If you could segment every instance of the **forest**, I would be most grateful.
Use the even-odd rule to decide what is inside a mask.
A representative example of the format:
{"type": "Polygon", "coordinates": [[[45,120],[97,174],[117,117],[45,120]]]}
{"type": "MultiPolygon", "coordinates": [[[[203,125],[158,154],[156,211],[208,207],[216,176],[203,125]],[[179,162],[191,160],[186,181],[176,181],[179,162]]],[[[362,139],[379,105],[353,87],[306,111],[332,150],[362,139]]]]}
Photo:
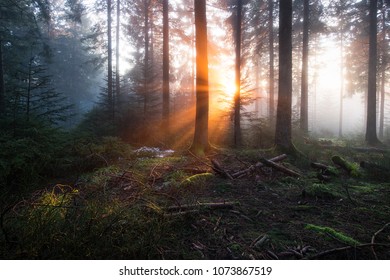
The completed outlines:
{"type": "Polygon", "coordinates": [[[390,0],[385,0],[0,0],[0,259],[214,259],[254,260],[311,259],[390,259],[390,109],[388,80],[390,76],[390,0]]]}

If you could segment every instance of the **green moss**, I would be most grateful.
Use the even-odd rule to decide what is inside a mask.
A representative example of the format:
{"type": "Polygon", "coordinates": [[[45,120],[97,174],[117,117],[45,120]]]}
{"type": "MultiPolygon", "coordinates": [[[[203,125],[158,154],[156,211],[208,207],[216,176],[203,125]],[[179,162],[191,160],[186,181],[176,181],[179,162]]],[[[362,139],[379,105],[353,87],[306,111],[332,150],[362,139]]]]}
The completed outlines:
{"type": "Polygon", "coordinates": [[[374,192],[377,187],[374,185],[368,185],[370,184],[366,185],[368,184],[365,185],[351,186],[350,189],[355,191],[359,193],[370,193],[374,192]]]}
{"type": "Polygon", "coordinates": [[[311,224],[307,224],[305,228],[305,229],[312,230],[318,233],[322,234],[326,234],[340,241],[341,242],[351,246],[361,245],[359,244],[362,244],[351,237],[350,237],[346,235],[345,234],[335,230],[335,229],[328,227],[324,227],[311,224]]]}
{"type": "Polygon", "coordinates": [[[360,177],[361,175],[361,173],[359,169],[359,165],[355,163],[350,162],[341,157],[336,155],[332,157],[332,161],[337,165],[341,167],[347,171],[352,177],[360,177]]]}
{"type": "Polygon", "coordinates": [[[197,174],[189,177],[182,181],[180,185],[181,186],[185,187],[188,186],[200,186],[204,185],[206,181],[214,176],[212,173],[200,173],[202,174],[197,174]]]}
{"type": "Polygon", "coordinates": [[[344,198],[345,195],[344,195],[339,186],[338,186],[331,184],[327,184],[313,183],[305,188],[305,191],[308,196],[326,199],[344,198]]]}

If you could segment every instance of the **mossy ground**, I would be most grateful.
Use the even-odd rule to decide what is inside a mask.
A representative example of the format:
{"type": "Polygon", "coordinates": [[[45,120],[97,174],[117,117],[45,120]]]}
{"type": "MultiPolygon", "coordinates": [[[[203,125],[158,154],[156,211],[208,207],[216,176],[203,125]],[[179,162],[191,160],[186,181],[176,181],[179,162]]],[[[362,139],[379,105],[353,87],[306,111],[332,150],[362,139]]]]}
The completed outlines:
{"type": "MultiPolygon", "coordinates": [[[[304,160],[288,158],[284,165],[299,171],[304,175],[300,178],[292,178],[270,168],[262,168],[240,179],[230,180],[213,173],[209,159],[198,159],[186,153],[178,153],[166,158],[142,157],[130,155],[83,175],[75,181],[69,178],[68,182],[58,181],[14,204],[7,204],[3,198],[0,238],[0,257],[4,259],[275,259],[309,258],[320,252],[334,248],[358,244],[370,243],[372,236],[390,220],[390,183],[380,178],[372,178],[362,170],[362,177],[352,177],[342,171],[329,182],[325,183],[318,181],[315,170],[309,168],[308,161],[319,161],[330,165],[334,151],[322,149],[317,154],[312,151],[303,151],[310,157],[304,160]],[[230,208],[194,207],[189,211],[184,206],[202,203],[219,203],[223,202],[239,202],[230,208]],[[177,206],[179,211],[167,212],[168,207],[177,206]]],[[[248,150],[239,152],[226,150],[212,155],[229,173],[243,169],[257,162],[260,157],[269,158],[276,155],[271,151],[248,150]]],[[[358,247],[323,256],[330,259],[375,259],[371,246],[358,247]]],[[[351,162],[358,162],[362,159],[385,163],[388,155],[381,153],[356,153],[346,148],[336,152],[351,162]]],[[[376,236],[376,243],[390,244],[390,229],[386,228],[376,236]]],[[[385,246],[374,247],[377,258],[390,259],[390,248],[385,246]]]]}

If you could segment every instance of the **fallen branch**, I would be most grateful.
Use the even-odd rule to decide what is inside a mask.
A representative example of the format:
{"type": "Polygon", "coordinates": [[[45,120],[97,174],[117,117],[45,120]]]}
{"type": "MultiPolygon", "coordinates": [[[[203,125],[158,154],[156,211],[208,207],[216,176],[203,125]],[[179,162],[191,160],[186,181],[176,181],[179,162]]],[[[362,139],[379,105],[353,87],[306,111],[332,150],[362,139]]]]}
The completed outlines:
{"type": "Polygon", "coordinates": [[[297,172],[280,165],[276,164],[276,163],[266,159],[261,159],[261,162],[265,165],[271,167],[288,175],[294,177],[302,177],[300,176],[302,175],[297,172]]]}
{"type": "MultiPolygon", "coordinates": [[[[390,222],[386,224],[380,229],[376,232],[374,234],[371,239],[371,244],[375,244],[375,239],[377,235],[383,231],[386,227],[390,226],[390,222]]],[[[376,260],[377,259],[378,259],[377,255],[374,249],[374,246],[371,246],[372,253],[374,254],[376,260]]]]}
{"type": "Polygon", "coordinates": [[[106,167],[110,166],[109,165],[108,161],[101,155],[97,153],[93,153],[89,155],[85,158],[87,159],[91,158],[95,156],[101,159],[105,162],[106,167]]]}
{"type": "Polygon", "coordinates": [[[311,167],[322,170],[322,171],[326,171],[324,170],[330,169],[330,166],[328,166],[324,164],[316,162],[312,162],[311,165],[311,167]]]}
{"type": "Polygon", "coordinates": [[[373,246],[384,247],[390,247],[390,244],[376,243],[364,243],[366,244],[362,244],[353,246],[348,246],[331,249],[324,251],[321,252],[314,255],[310,256],[304,259],[315,259],[331,254],[339,252],[346,251],[352,249],[356,249],[373,246]]]}
{"type": "Polygon", "coordinates": [[[215,203],[205,203],[189,204],[177,206],[173,206],[162,209],[168,212],[183,211],[189,211],[189,210],[205,208],[210,209],[231,209],[235,206],[239,205],[239,202],[219,202],[215,203]]]}
{"type": "Polygon", "coordinates": [[[226,177],[230,179],[234,179],[228,172],[224,170],[218,161],[214,159],[211,159],[211,162],[213,166],[212,169],[217,173],[223,176],[224,177],[226,177]]]}
{"type": "MultiPolygon", "coordinates": [[[[248,174],[259,168],[266,166],[261,162],[259,162],[241,171],[239,171],[233,174],[232,175],[233,178],[238,178],[246,174],[248,174]]],[[[287,154],[283,154],[276,157],[269,159],[269,161],[274,162],[278,162],[283,160],[287,158],[287,154]]]]}
{"type": "Polygon", "coordinates": [[[352,198],[349,191],[349,187],[348,184],[344,184],[346,185],[343,185],[346,191],[347,196],[348,198],[352,203],[353,204],[356,206],[357,204],[352,198]]]}
{"type": "Polygon", "coordinates": [[[194,209],[192,210],[183,211],[177,212],[172,212],[166,213],[165,212],[164,217],[171,217],[185,215],[194,213],[198,213],[199,211],[199,209],[194,209]]]}
{"type": "Polygon", "coordinates": [[[175,169],[179,171],[179,170],[193,175],[205,173],[209,172],[209,170],[207,169],[202,169],[186,167],[182,167],[184,168],[181,168],[175,169]]]}
{"type": "Polygon", "coordinates": [[[311,167],[317,169],[322,172],[322,174],[326,175],[330,175],[337,176],[338,175],[336,171],[333,169],[335,168],[321,163],[316,162],[312,162],[311,165],[311,167]]]}

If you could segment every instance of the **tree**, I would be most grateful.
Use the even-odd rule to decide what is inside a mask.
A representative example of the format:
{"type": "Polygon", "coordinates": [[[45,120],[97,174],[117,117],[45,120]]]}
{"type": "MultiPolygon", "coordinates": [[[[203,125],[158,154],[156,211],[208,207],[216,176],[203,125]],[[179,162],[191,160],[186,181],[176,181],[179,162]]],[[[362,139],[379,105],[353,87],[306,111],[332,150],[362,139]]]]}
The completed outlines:
{"type": "Polygon", "coordinates": [[[388,29],[386,23],[387,19],[387,15],[388,3],[385,3],[385,1],[382,1],[381,16],[382,14],[381,22],[382,28],[381,33],[382,33],[380,45],[381,55],[381,63],[380,67],[381,71],[381,78],[380,101],[380,106],[379,129],[379,136],[382,140],[384,136],[384,123],[385,115],[384,117],[385,105],[385,92],[386,76],[386,72],[388,65],[389,58],[388,57],[388,46],[387,35],[388,29]]]}
{"type": "Polygon", "coordinates": [[[286,0],[284,1],[280,1],[279,20],[279,86],[278,95],[277,114],[275,136],[275,143],[278,148],[286,151],[290,151],[293,149],[291,127],[291,114],[292,110],[291,106],[292,102],[292,0],[286,0]]]}
{"type": "Polygon", "coordinates": [[[206,0],[196,0],[194,3],[195,17],[196,39],[196,106],[195,129],[194,137],[192,145],[190,149],[193,152],[198,155],[202,155],[209,150],[208,128],[209,108],[209,95],[208,72],[207,40],[207,30],[206,7],[206,0]]]}
{"type": "Polygon", "coordinates": [[[268,19],[269,41],[269,119],[274,122],[274,102],[275,104],[274,97],[274,87],[275,89],[274,82],[274,32],[273,27],[274,29],[274,21],[273,17],[274,7],[274,0],[269,0],[268,3],[269,21],[268,19]]]}
{"type": "Polygon", "coordinates": [[[0,115],[5,116],[10,110],[9,101],[14,98],[16,93],[13,89],[18,84],[22,83],[18,76],[22,75],[19,67],[21,63],[30,53],[31,45],[38,45],[43,46],[42,34],[40,28],[50,21],[50,8],[47,2],[40,0],[34,1],[34,3],[28,3],[32,1],[21,0],[19,1],[2,0],[0,7],[1,13],[0,20],[0,115]]]}
{"type": "Polygon", "coordinates": [[[115,116],[114,110],[114,106],[113,85],[113,80],[112,51],[112,28],[111,30],[112,23],[112,19],[111,15],[112,9],[112,4],[111,0],[107,0],[107,54],[108,52],[107,61],[107,88],[108,100],[111,117],[113,120],[115,116]]]}
{"type": "Polygon", "coordinates": [[[344,25],[344,19],[342,16],[340,19],[340,29],[339,33],[340,43],[340,97],[339,95],[340,100],[339,119],[339,137],[341,138],[343,135],[343,109],[344,89],[344,39],[344,35],[342,31],[343,31],[344,25]]]}
{"type": "Polygon", "coordinates": [[[339,75],[340,79],[339,100],[339,126],[338,137],[343,137],[344,100],[347,95],[352,95],[358,92],[362,92],[366,86],[367,67],[364,62],[366,61],[366,41],[362,38],[366,37],[365,31],[366,31],[365,23],[366,11],[366,5],[362,2],[358,2],[350,0],[338,0],[330,2],[327,8],[328,21],[338,24],[334,26],[328,26],[328,30],[334,33],[339,43],[340,55],[340,66],[339,75]]]}
{"type": "Polygon", "coordinates": [[[162,115],[165,132],[167,135],[169,132],[169,127],[170,101],[169,74],[170,76],[169,67],[169,10],[169,0],[163,0],[163,111],[162,115]]]}
{"type": "Polygon", "coordinates": [[[240,123],[241,117],[240,112],[241,102],[241,98],[240,94],[241,90],[241,41],[242,31],[241,33],[242,25],[242,0],[237,0],[236,9],[236,22],[234,30],[235,32],[234,40],[235,42],[235,81],[236,91],[234,99],[234,144],[236,147],[241,145],[241,127],[240,123]]]}
{"type": "Polygon", "coordinates": [[[370,0],[369,13],[369,51],[368,74],[368,81],[367,104],[367,113],[366,136],[366,140],[369,145],[378,145],[380,142],[377,137],[376,126],[376,90],[377,58],[377,0],[370,0]]]}
{"type": "Polygon", "coordinates": [[[0,117],[2,117],[5,113],[5,87],[4,76],[3,57],[3,42],[1,36],[0,39],[0,117]]]}
{"type": "Polygon", "coordinates": [[[120,54],[120,30],[121,20],[120,22],[121,9],[120,0],[117,0],[117,4],[116,13],[117,11],[116,20],[116,54],[115,52],[116,57],[115,74],[116,72],[115,84],[116,84],[115,88],[116,88],[115,93],[116,99],[115,97],[114,102],[115,105],[115,98],[116,100],[120,97],[120,60],[119,62],[120,54]]]}
{"type": "Polygon", "coordinates": [[[150,46],[149,32],[150,26],[149,28],[150,23],[149,16],[149,11],[151,3],[151,0],[144,0],[144,53],[144,67],[143,71],[144,85],[144,118],[145,120],[148,112],[149,100],[149,85],[148,87],[149,74],[150,68],[149,70],[150,51],[149,44],[150,46]]]}
{"type": "Polygon", "coordinates": [[[309,4],[309,0],[304,0],[303,5],[304,5],[303,12],[303,34],[302,57],[302,61],[301,84],[301,97],[300,120],[300,128],[303,133],[306,134],[308,133],[308,67],[309,45],[309,21],[310,23],[309,14],[309,10],[310,6],[309,4]]]}

